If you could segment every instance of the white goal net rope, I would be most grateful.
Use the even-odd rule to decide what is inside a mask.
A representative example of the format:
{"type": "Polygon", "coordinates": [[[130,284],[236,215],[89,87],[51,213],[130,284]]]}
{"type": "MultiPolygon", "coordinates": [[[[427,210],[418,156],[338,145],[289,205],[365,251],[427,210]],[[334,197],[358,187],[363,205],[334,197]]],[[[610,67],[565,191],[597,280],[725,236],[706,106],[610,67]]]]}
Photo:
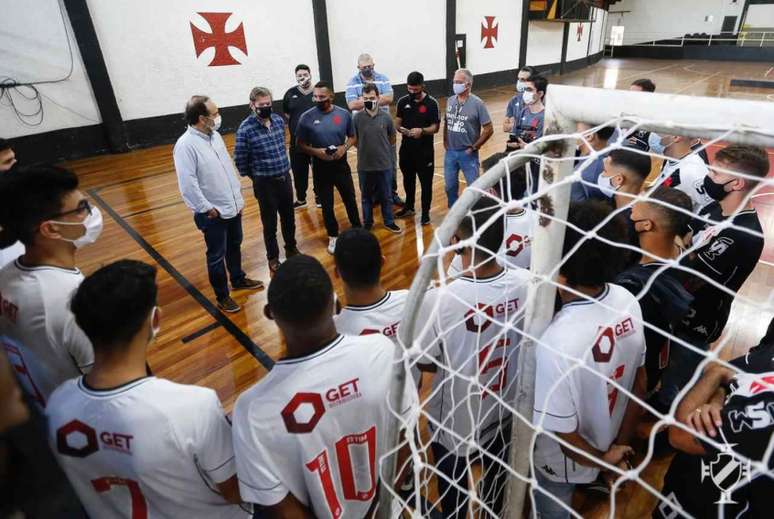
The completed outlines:
{"type": "MultiPolygon", "coordinates": [[[[547,437],[573,463],[585,466],[584,458],[607,474],[608,494],[575,487],[610,516],[628,516],[620,496],[638,494],[673,517],[692,517],[674,497],[665,493],[659,471],[650,466],[668,454],[658,452],[659,432],[671,427],[690,433],[707,448],[726,453],[745,469],[743,474],[720,490],[729,496],[758,477],[773,477],[771,458],[774,442],[770,439],[758,456],[747,456],[724,441],[723,433],[710,437],[677,420],[677,406],[713,362],[740,374],[744,371],[732,360],[732,344],[741,327],[732,318],[721,336],[707,349],[672,329],[663,329],[629,309],[609,305],[608,301],[560,283],[558,275],[567,258],[592,239],[637,255],[645,252],[633,242],[613,242],[601,231],[616,218],[630,218],[632,207],[639,202],[659,205],[721,229],[728,228],[763,239],[762,233],[731,223],[732,217],[719,224],[705,215],[652,198],[665,179],[655,176],[623,207],[615,208],[591,230],[571,225],[559,205],[567,205],[569,186],[580,185],[596,190],[599,185],[583,179],[583,173],[614,149],[625,149],[651,157],[655,164],[670,158],[630,147],[627,139],[637,130],[666,124],[626,115],[575,133],[549,134],[525,150],[501,160],[496,178],[486,175],[467,189],[478,196],[461,197],[457,204],[465,204],[457,221],[471,215],[474,198],[494,200],[495,209],[484,223],[474,218],[472,236],[461,236],[455,223],[436,231],[435,242],[422,262],[433,262],[434,276],[415,281],[406,317],[412,324],[401,361],[413,375],[406,383],[417,383],[418,364],[426,364],[419,406],[407,416],[394,413],[402,431],[401,441],[382,459],[382,479],[401,449],[409,452],[407,461],[395,469],[405,476],[395,487],[382,486],[392,504],[391,515],[404,517],[453,516],[447,508],[450,495],[458,494],[457,517],[521,517],[521,502],[512,489],[523,483],[527,509],[535,510],[534,496],[542,495],[577,518],[581,515],[536,477],[536,443],[547,437]],[[554,295],[559,289],[608,316],[600,325],[616,326],[615,315],[633,319],[629,325],[642,330],[656,330],[671,343],[672,354],[681,347],[700,356],[700,362],[667,410],[655,408],[649,395],[635,395],[631,376],[627,378],[591,359],[594,342],[569,349],[565,341],[548,342],[542,338],[548,322],[530,327],[538,312],[529,310],[536,302],[537,286],[554,295]],[[650,422],[647,434],[634,434],[629,465],[612,465],[544,426],[547,414],[532,413],[519,404],[519,379],[541,348],[564,367],[552,380],[533,381],[524,390],[530,405],[535,397],[535,385],[542,385],[547,401],[571,398],[582,422],[589,422],[589,407],[617,408],[634,399],[640,406],[640,423],[650,422]],[[476,245],[483,234],[498,221],[504,226],[504,241],[509,240],[509,221],[515,214],[525,219],[535,232],[504,243],[495,260],[509,268],[514,250],[532,246],[532,264],[523,291],[513,286],[525,277],[513,276],[501,282],[477,278],[474,270],[492,258],[492,253],[476,245]],[[573,248],[549,269],[534,268],[545,248],[538,242],[551,236],[537,229],[558,225],[584,235],[573,248]],[[551,152],[552,144],[588,142],[596,131],[606,127],[617,128],[607,146],[582,157],[551,152]],[[511,199],[511,182],[525,157],[527,192],[522,198],[511,199]],[[584,395],[581,388],[595,386],[594,379],[602,382],[608,401],[587,402],[598,394],[584,395]],[[459,273],[459,252],[466,249],[475,251],[470,268],[459,273]],[[558,180],[556,173],[569,164],[573,173],[558,180]],[[540,168],[541,184],[534,187],[533,168],[540,168]],[[513,461],[521,456],[529,461],[525,471],[513,461]],[[529,343],[531,360],[520,358],[529,343]],[[491,295],[495,286],[501,295],[491,295]]],[[[634,298],[645,298],[660,274],[670,271],[693,277],[734,298],[734,307],[747,306],[760,320],[746,349],[757,344],[774,312],[773,297],[753,297],[748,290],[733,291],[709,276],[685,266],[685,259],[694,255],[703,244],[701,240],[688,241],[675,258],[665,258],[634,298]]],[[[774,140],[774,132],[730,125],[710,127],[715,138],[704,138],[694,152],[717,149],[729,142],[744,142],[747,134],[774,140]]],[[[716,171],[750,180],[758,185],[746,195],[749,202],[774,190],[774,181],[712,165],[716,171]]],[[[612,432],[585,438],[598,452],[606,452],[618,433],[612,432]],[[602,436],[613,440],[599,445],[602,436]]],[[[673,135],[706,136],[707,125],[680,124],[673,135]]],[[[707,474],[685,474],[686,478],[714,477],[709,468],[707,474]]],[[[563,337],[572,338],[565,325],[563,337]]],[[[546,310],[549,320],[555,309],[546,310]]],[[[607,415],[604,421],[619,422],[607,415]]],[[[586,434],[587,424],[578,434],[586,434]]]]}

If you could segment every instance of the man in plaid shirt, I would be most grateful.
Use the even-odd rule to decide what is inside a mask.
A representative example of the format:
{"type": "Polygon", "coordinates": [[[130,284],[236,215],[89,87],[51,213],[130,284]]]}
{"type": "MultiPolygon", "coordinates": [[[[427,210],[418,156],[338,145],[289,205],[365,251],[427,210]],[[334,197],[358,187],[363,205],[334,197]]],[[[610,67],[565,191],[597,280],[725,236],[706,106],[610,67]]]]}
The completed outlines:
{"type": "Polygon", "coordinates": [[[275,273],[279,266],[279,249],[276,234],[278,213],[280,219],[286,258],[299,254],[296,244],[292,185],[289,172],[290,166],[285,143],[285,121],[280,115],[272,112],[272,95],[269,89],[261,87],[254,87],[250,94],[251,115],[244,120],[237,131],[234,161],[241,176],[251,177],[254,193],[259,205],[268,262],[270,270],[275,273]]]}

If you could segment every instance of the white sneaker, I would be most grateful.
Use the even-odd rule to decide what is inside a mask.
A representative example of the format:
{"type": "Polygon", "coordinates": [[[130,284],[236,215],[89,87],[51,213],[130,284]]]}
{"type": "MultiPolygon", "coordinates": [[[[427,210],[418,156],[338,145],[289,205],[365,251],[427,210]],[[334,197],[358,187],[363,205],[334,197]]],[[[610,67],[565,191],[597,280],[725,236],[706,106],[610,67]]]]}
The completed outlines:
{"type": "Polygon", "coordinates": [[[329,237],[329,244],[327,248],[327,250],[330,254],[334,254],[335,250],[336,242],[337,238],[335,237],[329,237]]]}

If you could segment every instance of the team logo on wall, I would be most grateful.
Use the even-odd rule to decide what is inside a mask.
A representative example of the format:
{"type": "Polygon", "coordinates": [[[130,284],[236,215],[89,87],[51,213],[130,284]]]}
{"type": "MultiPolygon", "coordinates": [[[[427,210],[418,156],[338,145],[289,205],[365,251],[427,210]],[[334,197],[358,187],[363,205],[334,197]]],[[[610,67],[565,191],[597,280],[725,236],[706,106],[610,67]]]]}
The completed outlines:
{"type": "Polygon", "coordinates": [[[498,38],[499,23],[495,23],[496,16],[485,16],[484,21],[481,25],[481,41],[484,42],[483,49],[490,49],[495,47],[494,43],[498,38]]]}
{"type": "Polygon", "coordinates": [[[580,43],[583,35],[583,23],[579,23],[577,27],[576,33],[577,35],[577,41],[580,43]]]}
{"type": "Polygon", "coordinates": [[[242,22],[233,32],[226,32],[226,22],[233,13],[222,13],[200,12],[198,13],[209,25],[211,32],[204,31],[195,26],[191,21],[190,25],[197,59],[206,50],[212,46],[215,50],[215,54],[208,66],[218,66],[238,65],[242,64],[232,56],[229,47],[234,47],[248,55],[244,30],[242,22]]]}

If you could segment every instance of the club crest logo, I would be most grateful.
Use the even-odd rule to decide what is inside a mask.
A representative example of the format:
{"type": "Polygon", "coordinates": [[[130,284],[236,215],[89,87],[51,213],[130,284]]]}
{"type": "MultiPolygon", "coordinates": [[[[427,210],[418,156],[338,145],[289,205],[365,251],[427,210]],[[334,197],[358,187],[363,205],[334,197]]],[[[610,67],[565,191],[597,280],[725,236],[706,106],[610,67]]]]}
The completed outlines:
{"type": "Polygon", "coordinates": [[[702,458],[701,463],[701,481],[703,482],[705,478],[709,477],[713,483],[720,492],[720,499],[714,503],[723,505],[728,504],[737,504],[732,499],[732,491],[736,489],[736,485],[743,479],[750,480],[750,461],[744,462],[733,454],[733,447],[737,444],[728,444],[725,439],[725,435],[720,431],[725,444],[712,462],[706,463],[702,458]]]}

